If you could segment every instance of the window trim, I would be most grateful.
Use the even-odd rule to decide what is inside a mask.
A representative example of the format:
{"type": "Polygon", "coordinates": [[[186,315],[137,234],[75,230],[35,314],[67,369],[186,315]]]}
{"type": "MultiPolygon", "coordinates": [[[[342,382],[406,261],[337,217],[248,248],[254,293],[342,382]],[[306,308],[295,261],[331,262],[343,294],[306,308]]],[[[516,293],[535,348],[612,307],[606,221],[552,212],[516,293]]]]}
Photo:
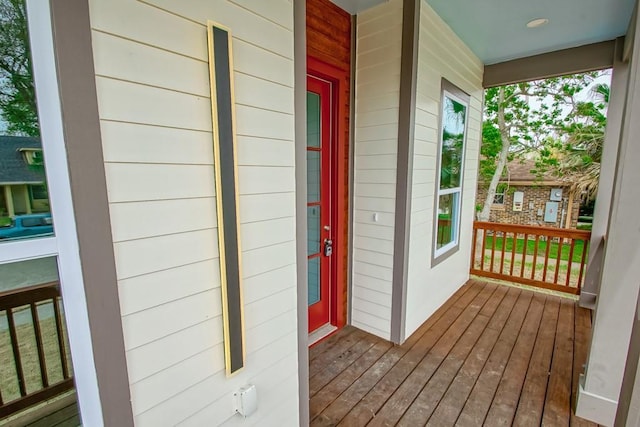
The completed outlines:
{"type": "Polygon", "coordinates": [[[41,130],[42,153],[46,164],[45,173],[47,181],[51,212],[54,219],[55,236],[3,244],[0,250],[0,257],[5,256],[2,262],[39,258],[56,255],[66,318],[67,331],[72,354],[75,384],[82,420],[85,425],[103,426],[103,417],[97,378],[82,270],[65,143],[59,84],[53,35],[53,20],[50,1],[27,0],[26,4],[33,66],[33,77],[38,93],[37,101],[41,130]],[[7,256],[9,251],[16,251],[12,257],[7,256]]]}
{"type": "Polygon", "coordinates": [[[447,80],[443,78],[441,82],[441,89],[439,109],[439,119],[437,148],[435,186],[434,196],[433,229],[431,265],[434,266],[445,260],[459,250],[460,244],[461,214],[463,205],[464,183],[464,175],[466,163],[466,154],[468,135],[468,127],[470,103],[470,95],[460,89],[447,80]],[[443,126],[443,108],[445,96],[466,106],[465,115],[464,132],[462,150],[460,182],[459,187],[443,189],[440,189],[440,180],[442,164],[443,126]],[[452,209],[454,215],[452,219],[452,225],[455,225],[453,241],[437,249],[438,231],[438,216],[440,196],[448,194],[457,194],[455,209],[452,209]]]}

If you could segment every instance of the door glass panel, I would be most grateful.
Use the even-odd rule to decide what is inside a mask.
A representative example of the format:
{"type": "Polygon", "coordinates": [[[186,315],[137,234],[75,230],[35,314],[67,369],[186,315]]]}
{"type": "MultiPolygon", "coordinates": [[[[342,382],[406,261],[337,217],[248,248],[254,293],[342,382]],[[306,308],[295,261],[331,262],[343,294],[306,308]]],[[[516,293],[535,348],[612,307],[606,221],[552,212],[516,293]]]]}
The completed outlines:
{"type": "Polygon", "coordinates": [[[320,257],[316,257],[308,260],[308,305],[310,306],[320,301],[321,297],[320,286],[320,257]]]}
{"type": "Polygon", "coordinates": [[[35,87],[33,79],[31,54],[29,50],[27,24],[24,2],[18,1],[3,1],[0,13],[0,37],[2,44],[2,54],[0,58],[0,229],[0,242],[53,235],[53,227],[45,175],[45,167],[40,136],[35,87]]]}
{"type": "Polygon", "coordinates": [[[308,226],[308,255],[312,255],[320,252],[320,206],[311,206],[307,208],[308,214],[307,222],[308,226]]]}
{"type": "Polygon", "coordinates": [[[317,93],[307,92],[307,146],[312,147],[321,147],[320,122],[320,97],[317,93]]]}
{"type": "Polygon", "coordinates": [[[316,202],[320,201],[320,153],[316,151],[307,151],[307,202],[316,202]]]}

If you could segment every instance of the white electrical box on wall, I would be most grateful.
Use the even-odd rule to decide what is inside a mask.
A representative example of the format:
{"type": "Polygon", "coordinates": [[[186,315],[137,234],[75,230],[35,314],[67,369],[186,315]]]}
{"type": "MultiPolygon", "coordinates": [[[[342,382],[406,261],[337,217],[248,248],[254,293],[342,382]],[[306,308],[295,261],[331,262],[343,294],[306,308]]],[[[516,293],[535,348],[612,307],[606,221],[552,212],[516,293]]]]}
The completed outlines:
{"type": "Polygon", "coordinates": [[[550,200],[553,201],[561,201],[563,192],[562,188],[552,188],[551,191],[550,196],[550,200]]]}
{"type": "Polygon", "coordinates": [[[513,195],[513,211],[521,212],[523,209],[524,193],[519,191],[516,191],[513,195]]]}

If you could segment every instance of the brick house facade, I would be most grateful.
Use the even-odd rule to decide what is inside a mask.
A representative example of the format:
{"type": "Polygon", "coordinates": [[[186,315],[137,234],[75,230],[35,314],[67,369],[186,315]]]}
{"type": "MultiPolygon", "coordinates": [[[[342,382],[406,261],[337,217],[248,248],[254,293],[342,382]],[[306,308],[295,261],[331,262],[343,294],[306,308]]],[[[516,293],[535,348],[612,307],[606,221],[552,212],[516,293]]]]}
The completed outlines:
{"type": "MultiPolygon", "coordinates": [[[[570,183],[559,181],[549,176],[538,177],[530,172],[533,168],[533,162],[527,161],[523,163],[519,161],[512,161],[508,166],[508,177],[500,182],[499,188],[504,188],[503,192],[498,193],[491,208],[489,221],[493,222],[526,225],[536,225],[563,228],[576,228],[580,203],[578,195],[571,191],[570,183]],[[545,210],[548,202],[554,202],[553,198],[557,199],[557,212],[555,212],[555,221],[550,221],[554,215],[545,215],[545,210]],[[514,202],[514,195],[519,192],[523,193],[522,198],[521,211],[514,202]],[[562,190],[560,197],[552,197],[552,191],[562,190]]],[[[487,184],[479,182],[477,192],[476,203],[479,208],[483,206],[487,193],[487,184]]]]}

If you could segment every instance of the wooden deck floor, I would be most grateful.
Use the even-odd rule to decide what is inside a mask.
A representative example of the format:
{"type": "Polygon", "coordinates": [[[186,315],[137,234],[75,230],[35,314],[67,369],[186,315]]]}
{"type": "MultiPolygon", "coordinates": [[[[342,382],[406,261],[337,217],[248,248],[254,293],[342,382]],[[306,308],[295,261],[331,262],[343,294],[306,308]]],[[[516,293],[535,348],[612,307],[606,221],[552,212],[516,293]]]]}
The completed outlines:
{"type": "Polygon", "coordinates": [[[315,426],[375,426],[390,425],[413,426],[553,426],[596,426],[573,415],[572,410],[578,378],[586,358],[591,322],[590,311],[578,307],[572,300],[521,289],[471,280],[461,289],[401,346],[396,346],[353,327],[347,327],[310,349],[310,425],[315,426]]]}

